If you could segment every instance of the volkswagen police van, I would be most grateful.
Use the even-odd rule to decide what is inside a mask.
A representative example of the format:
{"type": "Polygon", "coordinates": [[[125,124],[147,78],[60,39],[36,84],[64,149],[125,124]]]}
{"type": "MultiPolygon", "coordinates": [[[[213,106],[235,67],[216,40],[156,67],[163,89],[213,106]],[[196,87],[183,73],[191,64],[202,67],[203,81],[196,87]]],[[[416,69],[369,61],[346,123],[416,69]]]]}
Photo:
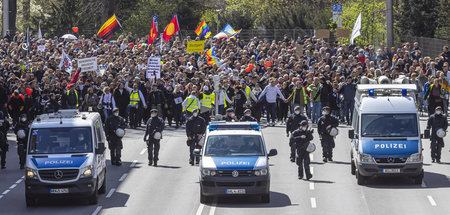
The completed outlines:
{"type": "Polygon", "coordinates": [[[412,84],[359,84],[356,91],[354,112],[353,115],[352,128],[349,132],[349,136],[352,140],[351,149],[351,173],[356,175],[358,185],[365,184],[370,177],[383,176],[407,176],[413,179],[415,184],[421,184],[424,176],[421,137],[419,123],[419,117],[416,106],[415,96],[416,86],[412,84]]]}
{"type": "Polygon", "coordinates": [[[87,199],[92,204],[97,204],[97,197],[98,193],[105,193],[106,189],[105,135],[103,130],[101,118],[98,113],[79,112],[75,110],[60,110],[59,112],[51,114],[44,114],[37,117],[33,122],[30,127],[26,161],[25,192],[27,207],[36,205],[38,199],[46,197],[54,198],[75,197],[82,197],[87,199]]]}
{"type": "Polygon", "coordinates": [[[269,162],[268,157],[277,155],[276,148],[267,153],[263,135],[258,124],[251,122],[212,122],[208,127],[205,138],[202,142],[203,150],[195,152],[201,156],[200,166],[200,202],[203,203],[211,202],[214,196],[251,195],[261,196],[261,202],[270,202],[270,179],[269,162]]]}

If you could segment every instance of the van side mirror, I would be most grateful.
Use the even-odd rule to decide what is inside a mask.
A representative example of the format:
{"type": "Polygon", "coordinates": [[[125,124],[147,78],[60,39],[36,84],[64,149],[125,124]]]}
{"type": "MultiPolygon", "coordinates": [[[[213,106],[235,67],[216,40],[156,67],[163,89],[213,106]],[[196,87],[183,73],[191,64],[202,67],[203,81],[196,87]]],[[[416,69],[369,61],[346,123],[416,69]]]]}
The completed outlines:
{"type": "Polygon", "coordinates": [[[430,130],[429,129],[425,129],[424,134],[420,136],[423,136],[421,138],[429,139],[431,135],[430,134],[430,130]]]}
{"type": "Polygon", "coordinates": [[[276,149],[271,149],[268,154],[269,157],[274,156],[276,156],[278,154],[276,149]]]}
{"type": "Polygon", "coordinates": [[[355,138],[354,130],[352,129],[351,128],[348,132],[348,138],[353,139],[355,138]]]}
{"type": "Polygon", "coordinates": [[[98,146],[95,150],[95,154],[103,154],[105,152],[106,148],[104,143],[103,142],[99,142],[98,145],[98,146]]]}
{"type": "Polygon", "coordinates": [[[194,156],[201,156],[201,149],[197,149],[199,148],[195,149],[194,150],[193,152],[194,156]]]}

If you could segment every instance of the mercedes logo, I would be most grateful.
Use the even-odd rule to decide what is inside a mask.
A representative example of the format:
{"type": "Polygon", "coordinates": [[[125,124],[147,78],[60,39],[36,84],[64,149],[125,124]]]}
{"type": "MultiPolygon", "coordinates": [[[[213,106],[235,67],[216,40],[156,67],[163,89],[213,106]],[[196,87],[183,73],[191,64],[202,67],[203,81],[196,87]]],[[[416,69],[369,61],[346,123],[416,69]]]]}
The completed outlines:
{"type": "Polygon", "coordinates": [[[394,157],[388,157],[387,160],[389,163],[394,163],[395,159],[394,157]]]}
{"type": "Polygon", "coordinates": [[[61,179],[63,176],[63,172],[60,170],[56,170],[54,173],[54,177],[57,179],[61,179]]]}
{"type": "Polygon", "coordinates": [[[239,176],[239,172],[235,170],[232,172],[232,176],[234,177],[238,177],[239,176]]]}

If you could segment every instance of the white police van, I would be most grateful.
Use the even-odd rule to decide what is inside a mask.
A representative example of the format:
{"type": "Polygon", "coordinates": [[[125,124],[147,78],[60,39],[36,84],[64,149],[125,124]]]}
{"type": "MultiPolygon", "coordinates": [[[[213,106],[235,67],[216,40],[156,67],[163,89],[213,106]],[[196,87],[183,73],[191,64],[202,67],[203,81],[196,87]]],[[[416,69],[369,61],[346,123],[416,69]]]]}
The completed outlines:
{"type": "Polygon", "coordinates": [[[351,173],[356,175],[358,185],[364,185],[370,177],[383,176],[406,176],[412,178],[415,184],[421,184],[424,176],[421,137],[419,123],[419,118],[415,98],[416,86],[412,84],[358,84],[355,99],[355,104],[352,123],[352,128],[349,132],[349,136],[352,140],[351,149],[351,173]]]}
{"type": "Polygon", "coordinates": [[[201,155],[200,170],[200,203],[207,203],[212,201],[213,196],[254,195],[261,196],[261,202],[270,202],[270,174],[268,157],[277,155],[277,149],[272,149],[267,153],[263,135],[258,124],[251,122],[212,122],[208,127],[204,140],[200,142],[203,146],[203,151],[196,150],[195,153],[201,155]]]}
{"type": "Polygon", "coordinates": [[[75,110],[62,110],[56,113],[39,115],[30,126],[26,163],[25,189],[26,203],[28,207],[36,205],[38,199],[45,197],[55,198],[76,197],[88,198],[90,204],[97,204],[98,200],[97,193],[105,193],[106,189],[106,169],[105,146],[105,136],[102,125],[101,116],[97,113],[79,112],[75,110]]]}

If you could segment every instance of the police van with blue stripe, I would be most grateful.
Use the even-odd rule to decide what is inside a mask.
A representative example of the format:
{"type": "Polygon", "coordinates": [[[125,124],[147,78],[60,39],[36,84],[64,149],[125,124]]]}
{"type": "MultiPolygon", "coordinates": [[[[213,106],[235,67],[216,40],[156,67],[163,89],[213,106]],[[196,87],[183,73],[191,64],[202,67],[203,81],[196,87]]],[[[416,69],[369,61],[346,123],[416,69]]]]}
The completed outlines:
{"type": "Polygon", "coordinates": [[[353,113],[352,128],[349,132],[349,136],[352,140],[351,149],[351,173],[356,176],[358,185],[366,184],[369,178],[381,176],[405,176],[411,178],[415,184],[421,184],[424,176],[421,137],[419,123],[420,118],[417,110],[415,97],[416,87],[414,84],[359,84],[356,91],[354,112],[353,113]]]}
{"type": "Polygon", "coordinates": [[[214,122],[209,125],[204,139],[201,144],[203,145],[203,150],[194,152],[201,156],[200,169],[200,203],[206,203],[211,202],[214,196],[254,195],[260,196],[262,202],[270,202],[270,182],[269,157],[277,154],[276,148],[267,153],[263,136],[260,127],[257,123],[247,122],[214,122]]]}
{"type": "Polygon", "coordinates": [[[92,204],[97,204],[98,200],[98,193],[105,193],[106,189],[106,169],[105,146],[105,135],[103,130],[101,118],[98,113],[79,112],[75,110],[62,110],[56,113],[39,115],[33,122],[30,127],[26,161],[25,193],[27,207],[35,206],[39,199],[48,197],[52,198],[81,197],[86,198],[92,204]]]}

